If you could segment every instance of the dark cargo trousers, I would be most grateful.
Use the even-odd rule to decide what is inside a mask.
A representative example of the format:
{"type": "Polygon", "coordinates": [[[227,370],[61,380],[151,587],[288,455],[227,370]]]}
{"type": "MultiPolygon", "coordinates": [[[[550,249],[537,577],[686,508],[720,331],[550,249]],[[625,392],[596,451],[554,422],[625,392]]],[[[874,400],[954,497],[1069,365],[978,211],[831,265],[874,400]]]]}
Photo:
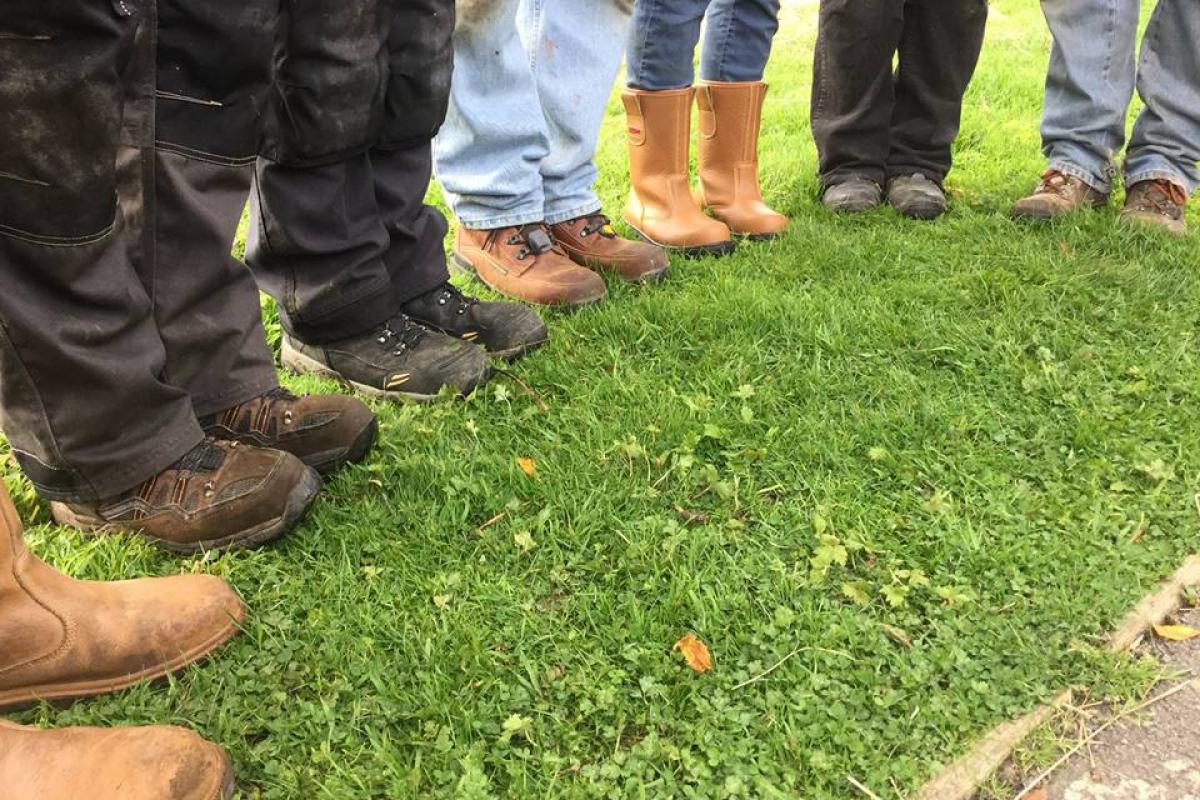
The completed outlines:
{"type": "Polygon", "coordinates": [[[448,227],[443,215],[423,202],[431,176],[431,141],[445,118],[453,65],[454,0],[286,0],[276,51],[277,74],[262,155],[257,164],[247,259],[261,288],[276,299],[285,328],[304,343],[325,344],[367,332],[398,315],[406,302],[448,280],[443,241],[448,227]]]}
{"type": "Polygon", "coordinates": [[[883,184],[891,176],[921,174],[941,184],[952,165],[952,146],[959,130],[963,96],[975,70],[982,47],[987,17],[987,0],[821,0],[815,61],[811,119],[818,150],[822,183],[827,186],[862,177],[883,184]],[[892,66],[898,54],[898,70],[892,66]]]}
{"type": "Polygon", "coordinates": [[[226,409],[277,385],[271,354],[266,346],[253,279],[228,253],[249,185],[267,79],[274,10],[257,0],[104,0],[0,0],[0,352],[0,420],[22,469],[46,498],[92,503],[130,489],[170,465],[203,438],[196,416],[226,409]]]}

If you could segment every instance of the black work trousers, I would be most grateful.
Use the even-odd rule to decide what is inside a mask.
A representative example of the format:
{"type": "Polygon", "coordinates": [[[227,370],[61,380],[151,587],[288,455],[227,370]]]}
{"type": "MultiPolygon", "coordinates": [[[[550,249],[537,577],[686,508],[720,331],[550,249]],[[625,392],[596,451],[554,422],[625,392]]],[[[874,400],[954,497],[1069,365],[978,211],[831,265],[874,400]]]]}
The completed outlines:
{"type": "Polygon", "coordinates": [[[0,0],[0,365],[0,420],[19,463],[43,497],[89,503],[121,493],[166,468],[203,438],[197,417],[231,407],[277,385],[272,356],[265,343],[256,288],[248,271],[228,254],[250,184],[270,66],[270,42],[276,15],[274,4],[257,0],[0,0]]]}
{"type": "Polygon", "coordinates": [[[921,174],[940,184],[952,166],[952,145],[958,134],[964,93],[975,71],[983,43],[987,14],[987,0],[821,0],[812,97],[812,126],[817,145],[822,184],[828,186],[861,177],[882,184],[896,175],[921,174]]]}
{"type": "Polygon", "coordinates": [[[310,344],[325,344],[365,333],[397,315],[405,302],[442,284],[448,277],[443,241],[448,227],[442,214],[424,203],[431,175],[431,143],[447,110],[452,64],[453,0],[287,0],[276,46],[277,72],[262,155],[257,165],[247,259],[261,288],[276,299],[284,327],[295,337],[310,344]]]}

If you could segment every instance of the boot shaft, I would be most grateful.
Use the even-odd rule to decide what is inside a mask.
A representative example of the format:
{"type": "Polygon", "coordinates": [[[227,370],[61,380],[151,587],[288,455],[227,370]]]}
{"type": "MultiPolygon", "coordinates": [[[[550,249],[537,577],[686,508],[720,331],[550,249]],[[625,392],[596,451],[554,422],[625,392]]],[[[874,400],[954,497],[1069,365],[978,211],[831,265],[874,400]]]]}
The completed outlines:
{"type": "Polygon", "coordinates": [[[689,170],[689,153],[693,91],[690,87],[681,90],[651,91],[628,89],[621,93],[627,116],[631,171],[640,176],[659,175],[679,176],[686,180],[689,170]]]}
{"type": "Polygon", "coordinates": [[[698,109],[699,149],[702,171],[706,162],[712,164],[757,164],[763,105],[768,87],[763,82],[741,83],[699,82],[696,87],[696,101],[698,109]]]}
{"type": "Polygon", "coordinates": [[[15,581],[15,571],[18,563],[24,553],[23,528],[20,520],[7,488],[0,481],[0,599],[4,596],[6,586],[15,581]]]}

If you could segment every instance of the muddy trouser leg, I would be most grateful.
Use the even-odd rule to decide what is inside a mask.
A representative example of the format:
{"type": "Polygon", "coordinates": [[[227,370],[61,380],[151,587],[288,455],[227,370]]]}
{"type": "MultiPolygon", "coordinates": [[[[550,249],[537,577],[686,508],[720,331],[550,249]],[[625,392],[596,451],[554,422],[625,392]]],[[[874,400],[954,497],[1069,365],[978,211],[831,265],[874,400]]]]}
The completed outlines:
{"type": "Polygon", "coordinates": [[[888,170],[888,176],[921,174],[940,184],[951,168],[953,144],[958,135],[964,94],[973,76],[982,49],[988,12],[987,0],[910,0],[899,50],[899,69],[897,73],[888,170]]]}
{"type": "Polygon", "coordinates": [[[154,5],[128,0],[83,0],[71,3],[9,0],[0,27],[0,177],[0,407],[4,428],[20,465],[43,497],[89,503],[127,490],[171,464],[203,438],[187,393],[165,380],[167,353],[155,321],[153,300],[137,270],[153,262],[145,222],[147,190],[145,153],[153,147],[154,5]]]}
{"type": "Polygon", "coordinates": [[[230,253],[249,191],[261,130],[261,111],[269,89],[271,52],[279,0],[241,0],[232,4],[215,0],[159,0],[157,143],[154,152],[156,274],[151,278],[159,330],[167,351],[166,378],[189,393],[200,417],[228,408],[278,386],[273,357],[265,341],[258,290],[250,271],[230,253]]]}
{"type": "Polygon", "coordinates": [[[248,259],[262,288],[276,298],[286,329],[301,341],[324,344],[364,333],[397,315],[403,303],[448,279],[442,243],[447,227],[440,212],[423,204],[430,177],[430,140],[444,116],[449,86],[453,5],[449,0],[379,0],[379,24],[374,28],[342,10],[321,12],[321,1],[292,3],[287,35],[280,38],[286,70],[317,90],[300,95],[281,88],[277,95],[272,132],[257,168],[248,259]],[[332,14],[338,20],[331,37],[322,21],[332,14]],[[335,98],[341,117],[329,112],[326,99],[335,98]],[[343,53],[341,61],[328,56],[343,53]]]}
{"type": "Polygon", "coordinates": [[[904,26],[905,0],[821,0],[812,92],[812,130],[817,145],[822,183],[828,187],[857,177],[883,184],[890,145],[890,127],[894,105],[893,62],[904,26]]]}

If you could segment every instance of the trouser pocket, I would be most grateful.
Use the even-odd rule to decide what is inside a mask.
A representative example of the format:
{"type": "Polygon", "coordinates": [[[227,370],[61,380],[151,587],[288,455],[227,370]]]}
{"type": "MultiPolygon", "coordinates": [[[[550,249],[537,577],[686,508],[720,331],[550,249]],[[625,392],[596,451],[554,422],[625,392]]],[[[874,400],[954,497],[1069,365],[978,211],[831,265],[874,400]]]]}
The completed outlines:
{"type": "Polygon", "coordinates": [[[14,0],[17,7],[0,21],[0,233],[45,244],[77,244],[100,238],[110,230],[116,215],[116,162],[122,114],[121,74],[132,39],[132,10],[124,16],[109,0],[47,3],[43,0],[14,0]]]}

